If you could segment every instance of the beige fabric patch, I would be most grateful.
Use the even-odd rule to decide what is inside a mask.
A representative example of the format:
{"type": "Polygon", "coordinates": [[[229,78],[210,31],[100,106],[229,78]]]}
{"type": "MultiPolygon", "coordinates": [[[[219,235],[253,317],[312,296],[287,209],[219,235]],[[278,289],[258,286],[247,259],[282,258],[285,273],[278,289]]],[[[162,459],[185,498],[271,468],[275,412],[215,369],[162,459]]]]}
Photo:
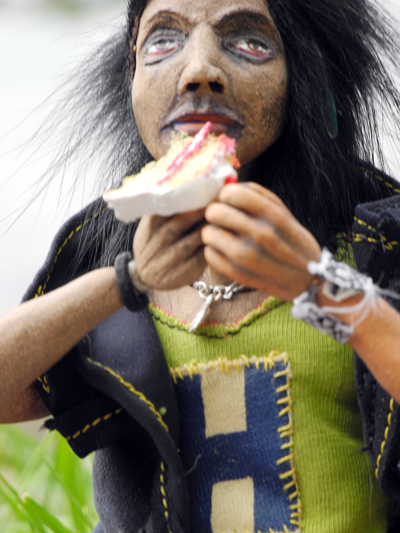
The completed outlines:
{"type": "Polygon", "coordinates": [[[247,431],[245,396],[245,385],[244,364],[236,367],[230,368],[228,372],[221,371],[220,367],[214,368],[207,365],[203,370],[201,380],[201,386],[205,418],[205,432],[207,438],[216,435],[227,434],[247,431]]]}
{"type": "Polygon", "coordinates": [[[254,531],[254,486],[252,478],[249,477],[244,479],[235,480],[216,483],[213,487],[212,492],[212,503],[211,524],[213,533],[231,533],[236,532],[241,533],[254,531]]]}

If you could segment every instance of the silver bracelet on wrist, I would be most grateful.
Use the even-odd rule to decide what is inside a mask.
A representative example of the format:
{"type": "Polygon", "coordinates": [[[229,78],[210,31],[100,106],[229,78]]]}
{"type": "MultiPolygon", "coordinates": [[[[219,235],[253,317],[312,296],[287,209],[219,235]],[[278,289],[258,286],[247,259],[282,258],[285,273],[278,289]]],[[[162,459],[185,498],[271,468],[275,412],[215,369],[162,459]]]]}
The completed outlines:
{"type": "Polygon", "coordinates": [[[346,343],[354,332],[354,326],[362,321],[375,303],[377,297],[381,291],[374,284],[371,278],[356,271],[346,264],[335,261],[332,255],[327,249],[323,248],[319,262],[310,261],[307,266],[309,272],[318,277],[319,281],[323,284],[322,291],[325,296],[335,302],[340,302],[360,293],[364,294],[362,300],[354,306],[334,307],[319,307],[316,302],[316,295],[321,285],[312,285],[309,289],[293,300],[292,315],[295,319],[300,319],[308,323],[322,333],[331,336],[338,342],[342,344],[346,343]],[[349,325],[338,319],[332,314],[344,314],[351,313],[354,318],[353,324],[349,325]]]}

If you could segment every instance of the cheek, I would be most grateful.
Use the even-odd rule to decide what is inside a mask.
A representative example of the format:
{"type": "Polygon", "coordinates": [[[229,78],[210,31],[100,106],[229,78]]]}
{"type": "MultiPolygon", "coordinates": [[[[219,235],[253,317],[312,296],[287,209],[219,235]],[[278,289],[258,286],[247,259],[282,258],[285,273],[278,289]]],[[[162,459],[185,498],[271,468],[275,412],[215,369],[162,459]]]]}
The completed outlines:
{"type": "Polygon", "coordinates": [[[151,86],[144,78],[139,69],[137,68],[132,85],[132,95],[131,93],[132,106],[139,133],[146,147],[155,160],[160,157],[159,148],[159,143],[157,137],[158,128],[157,127],[157,116],[159,115],[157,107],[157,101],[153,92],[145,89],[151,86]]]}
{"type": "Polygon", "coordinates": [[[287,79],[282,79],[277,86],[272,87],[265,96],[266,96],[266,103],[260,111],[260,115],[263,125],[267,130],[273,141],[277,140],[282,132],[286,118],[288,97],[287,96],[287,79]]]}
{"type": "Polygon", "coordinates": [[[131,96],[133,111],[140,135],[146,147],[154,159],[158,159],[166,153],[169,147],[170,141],[169,136],[162,135],[161,128],[163,119],[168,111],[171,99],[171,83],[165,83],[165,79],[170,80],[171,76],[163,75],[162,71],[156,71],[154,75],[150,76],[144,70],[139,63],[136,69],[135,77],[132,84],[132,91],[131,96]]]}
{"type": "Polygon", "coordinates": [[[253,91],[253,96],[252,101],[249,100],[249,107],[252,116],[251,125],[251,131],[249,137],[249,141],[254,144],[253,151],[257,151],[257,156],[271,146],[279,137],[283,130],[286,118],[288,97],[288,76],[285,64],[260,78],[258,85],[259,90],[253,91]]]}

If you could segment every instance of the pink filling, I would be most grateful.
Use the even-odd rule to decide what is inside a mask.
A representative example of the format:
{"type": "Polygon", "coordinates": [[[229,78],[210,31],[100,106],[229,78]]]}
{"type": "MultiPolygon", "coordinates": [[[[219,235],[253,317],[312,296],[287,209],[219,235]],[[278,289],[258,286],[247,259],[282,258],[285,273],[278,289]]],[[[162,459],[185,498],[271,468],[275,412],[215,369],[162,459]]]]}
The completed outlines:
{"type": "Polygon", "coordinates": [[[204,142],[211,130],[212,126],[212,122],[207,122],[196,135],[192,140],[178,156],[174,160],[168,168],[165,176],[159,180],[158,180],[156,184],[157,186],[161,185],[168,180],[178,171],[183,167],[185,160],[191,157],[198,152],[201,148],[204,142]]]}

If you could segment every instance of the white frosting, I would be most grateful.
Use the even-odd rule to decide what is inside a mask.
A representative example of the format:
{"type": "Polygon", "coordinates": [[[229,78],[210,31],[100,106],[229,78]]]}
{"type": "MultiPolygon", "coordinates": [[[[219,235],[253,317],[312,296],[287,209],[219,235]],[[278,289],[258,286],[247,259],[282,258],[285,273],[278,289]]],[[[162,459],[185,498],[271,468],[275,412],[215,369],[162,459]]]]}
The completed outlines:
{"type": "Polygon", "coordinates": [[[237,172],[226,160],[222,151],[215,155],[210,172],[180,186],[174,187],[163,186],[159,187],[154,186],[147,189],[132,186],[107,192],[103,196],[109,207],[114,210],[116,218],[127,223],[132,222],[146,214],[151,215],[171,216],[180,213],[203,208],[216,198],[223,186],[227,177],[232,176],[237,177],[237,172]]]}

